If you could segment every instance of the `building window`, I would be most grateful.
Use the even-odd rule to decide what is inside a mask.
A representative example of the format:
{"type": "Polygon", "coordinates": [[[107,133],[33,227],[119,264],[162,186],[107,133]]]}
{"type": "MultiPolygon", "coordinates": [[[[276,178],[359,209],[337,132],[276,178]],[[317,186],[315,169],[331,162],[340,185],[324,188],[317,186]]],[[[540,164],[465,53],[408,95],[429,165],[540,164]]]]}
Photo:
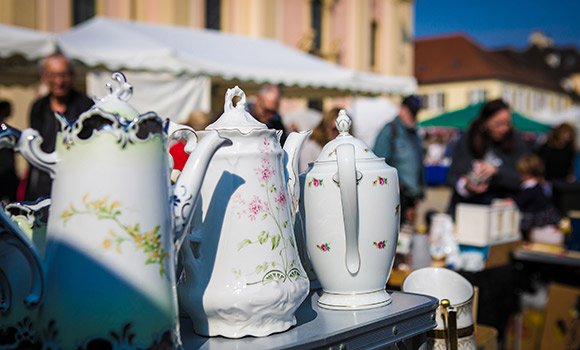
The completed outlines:
{"type": "Polygon", "coordinates": [[[548,107],[548,98],[546,94],[540,94],[539,108],[542,109],[547,109],[548,107]]]}
{"type": "Polygon", "coordinates": [[[210,29],[221,30],[221,0],[205,0],[205,28],[210,29]]]}
{"type": "Polygon", "coordinates": [[[89,19],[95,16],[95,0],[73,0],[73,25],[76,25],[89,19]]]}
{"type": "Polygon", "coordinates": [[[513,103],[513,95],[511,89],[507,87],[504,87],[502,91],[502,98],[508,105],[512,105],[513,103]]]}
{"type": "Polygon", "coordinates": [[[534,112],[535,111],[541,108],[540,102],[541,98],[540,93],[536,91],[535,90],[532,94],[532,104],[531,108],[534,112]]]}
{"type": "Polygon", "coordinates": [[[370,34],[371,38],[370,39],[370,66],[373,70],[376,66],[376,56],[377,52],[376,48],[377,42],[377,37],[378,25],[377,23],[374,19],[371,23],[370,34]]]}
{"type": "Polygon", "coordinates": [[[519,111],[523,111],[525,108],[525,102],[526,104],[525,98],[525,94],[524,90],[520,89],[518,92],[517,98],[515,102],[516,104],[516,109],[519,111]]]}
{"type": "Polygon", "coordinates": [[[420,102],[420,109],[427,109],[428,107],[428,95],[423,94],[421,95],[417,95],[418,98],[420,102]]]}
{"type": "Polygon", "coordinates": [[[311,49],[311,53],[320,52],[321,46],[322,17],[322,0],[311,0],[311,27],[314,33],[313,44],[311,49]]]}
{"type": "Polygon", "coordinates": [[[475,89],[477,90],[473,90],[469,91],[468,96],[468,100],[470,105],[485,101],[487,96],[486,95],[486,90],[482,89],[475,89]]]}
{"type": "Polygon", "coordinates": [[[561,112],[563,109],[564,103],[564,99],[562,97],[558,97],[556,98],[557,102],[556,110],[559,112],[561,112]]]}
{"type": "Polygon", "coordinates": [[[444,109],[445,105],[445,97],[444,93],[430,93],[428,97],[428,109],[436,111],[441,111],[444,109]]]}

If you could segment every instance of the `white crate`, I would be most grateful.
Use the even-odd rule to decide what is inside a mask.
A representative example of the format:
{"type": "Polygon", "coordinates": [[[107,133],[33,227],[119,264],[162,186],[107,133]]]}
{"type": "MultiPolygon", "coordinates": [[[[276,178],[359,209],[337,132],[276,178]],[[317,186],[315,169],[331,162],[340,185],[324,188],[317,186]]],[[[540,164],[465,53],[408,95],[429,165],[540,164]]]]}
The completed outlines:
{"type": "Polygon", "coordinates": [[[491,205],[481,205],[475,204],[459,203],[456,208],[457,239],[458,243],[463,244],[477,246],[485,246],[496,242],[519,238],[519,212],[513,202],[500,201],[496,201],[491,205]]]}

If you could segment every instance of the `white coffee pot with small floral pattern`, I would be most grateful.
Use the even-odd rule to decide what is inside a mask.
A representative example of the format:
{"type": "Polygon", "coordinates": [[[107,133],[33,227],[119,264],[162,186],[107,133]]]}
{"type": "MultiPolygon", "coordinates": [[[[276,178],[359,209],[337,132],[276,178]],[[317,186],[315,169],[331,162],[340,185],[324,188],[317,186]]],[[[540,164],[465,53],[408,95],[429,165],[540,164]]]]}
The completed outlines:
{"type": "Polygon", "coordinates": [[[398,237],[399,219],[399,189],[397,171],[385,163],[385,159],[376,157],[366,144],[349,134],[351,122],[345,111],[341,110],[336,121],[339,134],[335,139],[326,144],[308,172],[303,175],[303,208],[302,216],[306,238],[306,248],[309,258],[323,291],[318,303],[321,307],[342,310],[362,309],[382,306],[390,303],[391,299],[385,288],[393,264],[398,237]]]}
{"type": "MultiPolygon", "coordinates": [[[[37,261],[42,254],[28,254],[29,266],[41,266],[44,271],[24,298],[28,310],[40,306],[37,319],[26,313],[19,314],[7,309],[0,316],[15,320],[9,328],[21,335],[16,341],[24,341],[45,349],[83,349],[104,348],[119,349],[180,348],[175,271],[175,252],[183,241],[207,166],[217,149],[231,143],[214,132],[209,133],[196,146],[176,183],[172,186],[170,181],[171,163],[168,150],[168,140],[172,132],[182,128],[163,120],[153,112],[140,114],[126,102],[132,96],[132,87],[121,73],[113,73],[114,85],[108,83],[109,95],[95,100],[96,104],[70,123],[57,113],[60,126],[54,153],[46,154],[40,148],[41,138],[36,130],[26,129],[19,135],[13,130],[6,138],[0,137],[0,145],[13,145],[33,164],[48,171],[53,177],[47,232],[45,261],[37,261]]],[[[12,232],[15,241],[35,251],[33,243],[24,235],[12,232]]],[[[9,237],[13,227],[4,220],[0,236],[9,237]]],[[[33,277],[23,265],[22,279],[33,277]]],[[[0,290],[5,291],[3,282],[0,277],[0,290]]],[[[14,253],[15,258],[26,255],[14,253]]],[[[20,280],[7,282],[22,284],[20,280]]],[[[12,303],[22,303],[19,298],[12,303]]]]}
{"type": "Polygon", "coordinates": [[[299,196],[297,171],[299,150],[310,132],[290,133],[282,150],[279,140],[279,133],[258,121],[245,110],[246,95],[238,86],[226,92],[224,112],[217,121],[198,133],[201,140],[217,130],[221,136],[231,139],[234,145],[217,151],[208,169],[194,216],[193,229],[182,249],[184,271],[178,283],[179,304],[191,316],[195,332],[208,336],[242,337],[247,335],[264,336],[287,329],[296,323],[295,312],[309,292],[309,281],[298,255],[293,229],[294,218],[299,196]],[[241,98],[234,108],[232,100],[236,97],[241,98]]]}

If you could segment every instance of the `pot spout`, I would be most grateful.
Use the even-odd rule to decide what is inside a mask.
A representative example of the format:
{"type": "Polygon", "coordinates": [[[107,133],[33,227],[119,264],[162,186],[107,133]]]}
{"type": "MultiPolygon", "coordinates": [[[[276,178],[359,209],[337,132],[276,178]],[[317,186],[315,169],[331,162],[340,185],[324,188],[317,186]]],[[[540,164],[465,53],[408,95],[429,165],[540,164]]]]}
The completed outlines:
{"type": "Polygon", "coordinates": [[[292,132],[287,138],[283,148],[287,156],[286,168],[288,175],[287,186],[289,197],[291,200],[291,207],[293,215],[294,216],[298,208],[300,193],[300,187],[298,174],[299,170],[299,165],[300,151],[306,139],[312,133],[311,129],[306,131],[298,132],[292,132]]]}

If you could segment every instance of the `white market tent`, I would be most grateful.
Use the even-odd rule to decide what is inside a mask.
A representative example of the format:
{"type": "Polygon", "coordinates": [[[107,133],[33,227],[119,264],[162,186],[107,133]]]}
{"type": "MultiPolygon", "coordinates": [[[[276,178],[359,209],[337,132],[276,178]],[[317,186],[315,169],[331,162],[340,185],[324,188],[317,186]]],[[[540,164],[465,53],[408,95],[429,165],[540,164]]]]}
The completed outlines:
{"type": "Polygon", "coordinates": [[[270,39],[246,37],[212,30],[163,25],[101,17],[95,17],[58,36],[58,46],[64,54],[81,62],[91,70],[87,84],[89,94],[99,95],[103,93],[95,90],[109,79],[110,73],[102,71],[124,71],[135,88],[135,94],[131,102],[139,111],[154,109],[158,113],[182,121],[192,109],[204,109],[208,107],[211,86],[230,87],[239,83],[246,83],[250,86],[258,86],[265,83],[285,85],[284,96],[297,96],[318,97],[352,93],[363,94],[408,94],[414,92],[418,85],[413,77],[391,76],[355,71],[333,64],[270,39]],[[144,104],[155,102],[154,106],[139,105],[141,100],[144,104]],[[198,102],[192,105],[191,96],[198,102]],[[164,82],[173,85],[163,87],[164,82]],[[140,98],[139,91],[145,93],[140,98]],[[145,76],[138,74],[144,72],[145,76]]]}
{"type": "Polygon", "coordinates": [[[37,70],[35,61],[43,57],[52,53],[56,50],[56,39],[53,34],[21,27],[0,24],[0,85],[16,85],[14,84],[27,85],[33,83],[38,82],[37,70]]]}

